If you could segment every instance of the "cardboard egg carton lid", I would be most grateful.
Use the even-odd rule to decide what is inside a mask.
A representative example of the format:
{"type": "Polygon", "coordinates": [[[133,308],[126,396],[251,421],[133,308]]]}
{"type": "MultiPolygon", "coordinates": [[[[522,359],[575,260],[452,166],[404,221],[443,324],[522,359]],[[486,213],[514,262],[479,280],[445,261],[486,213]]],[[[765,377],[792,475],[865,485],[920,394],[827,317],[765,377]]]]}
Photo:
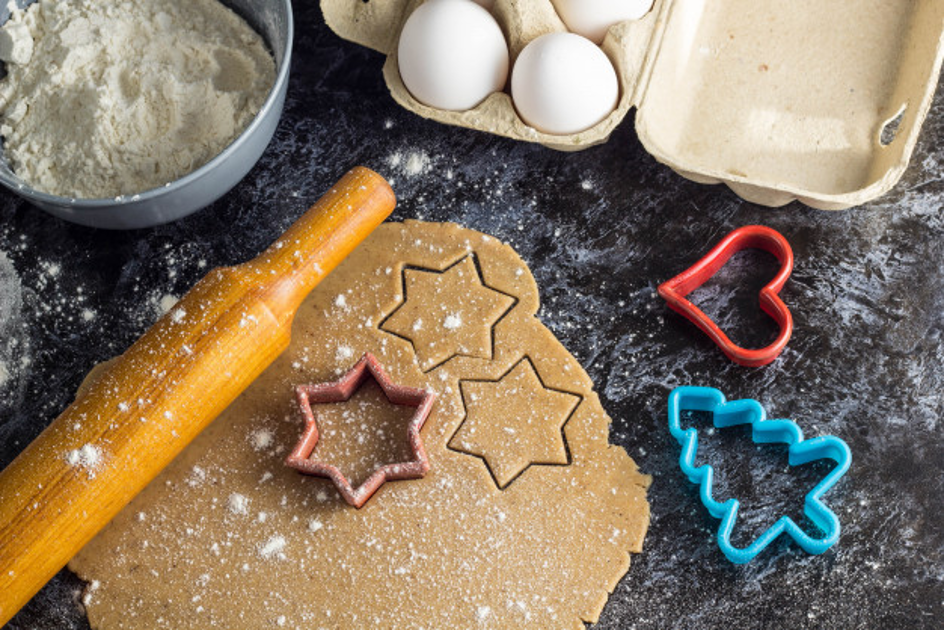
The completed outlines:
{"type": "MultiPolygon", "coordinates": [[[[943,4],[940,0],[893,2],[886,0],[769,0],[657,0],[646,17],[612,26],[601,46],[617,70],[621,93],[616,110],[601,123],[576,135],[558,136],[540,133],[519,119],[507,90],[492,94],[475,108],[463,112],[443,111],[415,101],[401,81],[396,58],[398,39],[404,22],[421,0],[320,0],[326,22],[340,36],[388,55],[383,74],[393,97],[399,104],[426,118],[566,150],[579,150],[605,141],[633,107],[637,134],[647,152],[685,177],[701,183],[724,183],[745,200],[776,207],[797,199],[811,207],[835,210],[862,204],[889,191],[904,172],[933,97],[942,64],[943,4]]],[[[509,43],[511,62],[528,42],[544,33],[567,30],[549,0],[496,0],[493,12],[509,43]]]]}

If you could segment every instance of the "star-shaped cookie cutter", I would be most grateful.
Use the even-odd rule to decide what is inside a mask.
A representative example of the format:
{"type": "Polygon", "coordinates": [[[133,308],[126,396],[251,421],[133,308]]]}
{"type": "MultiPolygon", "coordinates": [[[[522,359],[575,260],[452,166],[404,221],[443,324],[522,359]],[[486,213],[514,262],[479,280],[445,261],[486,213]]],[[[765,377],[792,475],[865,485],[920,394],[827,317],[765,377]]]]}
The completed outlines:
{"type": "Polygon", "coordinates": [[[731,232],[710,251],[691,267],[673,278],[659,285],[658,292],[673,310],[690,320],[711,338],[731,360],[741,365],[752,367],[762,366],[772,362],[784,349],[791,336],[793,328],[793,319],[790,311],[778,295],[791,273],[793,266],[793,252],[787,240],[778,232],[765,226],[752,225],[739,228],[731,232]],[[778,323],[780,331],[775,341],[761,349],[746,349],[737,345],[701,310],[685,297],[691,293],[714,275],[737,251],[750,248],[762,249],[774,255],[782,265],[775,278],[763,287],[759,295],[760,307],[778,323]]]}
{"type": "Polygon", "coordinates": [[[304,474],[331,479],[347,503],[359,508],[388,480],[416,479],[424,476],[430,470],[430,464],[419,433],[432,409],[436,394],[429,390],[394,384],[375,357],[368,352],[343,376],[335,382],[301,385],[296,388],[297,399],[305,421],[305,429],[299,442],[285,460],[285,464],[304,474]],[[336,466],[311,458],[319,438],[316,415],[311,407],[311,403],[335,403],[347,401],[369,377],[373,377],[391,404],[415,407],[416,411],[408,425],[408,440],[413,459],[407,462],[388,464],[378,467],[356,490],[336,466]]]}
{"type": "Polygon", "coordinates": [[[746,399],[727,402],[723,393],[714,388],[691,386],[676,387],[670,394],[668,406],[669,430],[681,447],[679,467],[692,483],[699,485],[700,499],[713,517],[721,520],[717,536],[718,546],[732,563],[742,564],[750,561],[781,534],[786,533],[809,554],[822,554],[838,541],[840,533],[839,518],[820,499],[848,471],[852,459],[850,449],[844,441],[834,436],[821,436],[805,440],[801,428],[789,419],[766,420],[764,408],[756,400],[746,399]],[[714,427],[719,428],[751,424],[753,443],[787,443],[789,465],[795,466],[821,459],[831,459],[837,464],[804,498],[804,513],[824,534],[819,538],[810,536],[787,515],[783,515],[767,530],[745,548],[737,548],[731,544],[731,534],[737,518],[739,503],[734,497],[721,503],[713,498],[713,469],[710,465],[694,466],[698,447],[698,434],[695,428],[682,429],[679,416],[682,410],[712,412],[714,427]]]}

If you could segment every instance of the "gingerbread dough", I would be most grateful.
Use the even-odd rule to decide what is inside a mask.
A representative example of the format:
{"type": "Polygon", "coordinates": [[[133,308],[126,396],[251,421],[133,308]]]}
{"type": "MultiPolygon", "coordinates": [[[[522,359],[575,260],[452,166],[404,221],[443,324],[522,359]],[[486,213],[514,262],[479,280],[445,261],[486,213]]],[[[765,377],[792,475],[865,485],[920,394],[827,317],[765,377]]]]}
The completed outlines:
{"type": "MultiPolygon", "coordinates": [[[[384,224],[314,291],[295,316],[292,346],[69,564],[90,585],[84,598],[92,626],[101,628],[412,627],[580,627],[596,620],[611,590],[629,568],[630,552],[639,552],[649,519],[648,482],[622,448],[608,444],[609,420],[585,371],[535,316],[539,293],[531,275],[514,250],[490,237],[455,225],[409,222],[384,224]],[[305,476],[282,464],[304,427],[294,396],[295,384],[332,381],[354,365],[365,350],[374,354],[396,383],[435,390],[438,396],[421,433],[432,468],[423,479],[386,482],[360,510],[346,504],[329,480],[305,476]]],[[[316,409],[323,438],[312,457],[331,459],[352,481],[366,478],[377,466],[403,459],[409,411],[389,404],[370,380],[346,404],[316,409]]]]}

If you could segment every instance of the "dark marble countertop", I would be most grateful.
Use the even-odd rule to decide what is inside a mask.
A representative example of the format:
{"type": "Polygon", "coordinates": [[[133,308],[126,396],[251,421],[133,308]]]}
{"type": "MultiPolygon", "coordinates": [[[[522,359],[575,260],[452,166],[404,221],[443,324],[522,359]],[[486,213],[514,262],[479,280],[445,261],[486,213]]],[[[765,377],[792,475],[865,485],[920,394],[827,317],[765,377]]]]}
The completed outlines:
{"type": "MultiPolygon", "coordinates": [[[[815,211],[797,203],[773,210],[742,201],[726,188],[689,182],[655,161],[640,145],[628,116],[606,145],[568,154],[420,119],[394,104],[382,81],[382,56],[337,38],[324,26],[315,2],[296,3],[297,38],[288,98],[277,134],[258,166],[222,200],[182,221],[148,230],[118,233],[88,229],[55,220],[6,191],[0,191],[0,253],[0,283],[7,288],[0,313],[0,357],[8,366],[0,387],[0,467],[7,465],[67,404],[92,365],[122,352],[158,317],[162,296],[180,296],[211,267],[239,263],[264,248],[349,167],[364,163],[390,178],[401,202],[393,217],[454,221],[510,242],[534,271],[543,302],[539,316],[588,370],[613,421],[611,441],[624,446],[652,478],[652,522],[643,550],[611,597],[598,623],[601,628],[654,627],[943,627],[943,104],[941,84],[907,172],[891,193],[862,207],[840,212],[815,211]],[[716,386],[731,398],[757,398],[771,417],[792,417],[809,436],[833,433],[851,445],[854,465],[827,498],[843,522],[840,542],[823,556],[809,556],[781,539],[748,566],[732,566],[713,543],[717,521],[708,516],[677,466],[678,448],[666,429],[666,397],[673,387],[686,384],[716,386]],[[655,293],[656,285],[687,267],[731,229],[756,222],[783,232],[794,248],[796,267],[782,294],[796,321],[795,334],[782,357],[766,368],[748,369],[731,364],[695,327],[669,311],[655,293]]],[[[706,449],[743,503],[741,543],[782,513],[797,515],[805,492],[821,472],[815,467],[787,469],[783,452],[754,449],[746,433],[721,431],[706,449]]],[[[769,256],[746,251],[697,297],[744,345],[762,344],[776,331],[773,322],[758,313],[753,296],[777,268],[769,256]]],[[[87,626],[77,597],[82,582],[64,570],[11,621],[10,628],[87,626]]]]}

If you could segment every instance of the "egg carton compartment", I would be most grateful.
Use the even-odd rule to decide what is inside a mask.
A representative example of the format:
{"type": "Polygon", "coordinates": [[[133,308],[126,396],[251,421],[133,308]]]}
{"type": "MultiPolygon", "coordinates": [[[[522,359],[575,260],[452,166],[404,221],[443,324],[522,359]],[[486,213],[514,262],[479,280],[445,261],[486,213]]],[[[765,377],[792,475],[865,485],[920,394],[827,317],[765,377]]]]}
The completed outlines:
{"type": "Polygon", "coordinates": [[[762,3],[751,0],[673,0],[664,4],[660,42],[636,116],[636,132],[649,153],[690,179],[707,183],[726,182],[741,198],[775,207],[797,199],[812,207],[840,210],[876,198],[892,188],[905,170],[933,96],[941,66],[943,7],[941,0],[920,0],[915,2],[791,0],[774,0],[762,3]]]}
{"type": "MultiPolygon", "coordinates": [[[[834,210],[854,206],[876,198],[894,186],[906,168],[934,92],[942,64],[943,3],[939,0],[823,2],[819,0],[774,0],[763,3],[747,0],[656,0],[650,12],[638,20],[624,21],[610,28],[601,46],[617,71],[620,94],[616,109],[600,123],[578,134],[550,135],[531,128],[517,114],[507,86],[470,110],[458,112],[435,109],[414,100],[400,78],[397,59],[399,35],[406,19],[424,0],[320,0],[325,20],[338,35],[387,54],[383,72],[392,95],[402,106],[425,118],[569,151],[603,143],[634,106],[637,133],[647,152],[688,179],[709,184],[724,183],[742,198],[762,205],[780,206],[797,199],[811,207],[834,210]]],[[[568,31],[550,0],[496,0],[492,11],[509,44],[511,69],[524,45],[542,34],[568,31]]]]}
{"type": "MultiPolygon", "coordinates": [[[[645,45],[653,31],[655,9],[640,20],[625,22],[612,28],[601,47],[615,68],[618,80],[619,95],[616,109],[601,122],[582,132],[566,135],[558,135],[543,133],[526,124],[517,113],[511,99],[508,80],[504,90],[492,94],[474,108],[463,111],[448,111],[424,105],[412,96],[401,79],[397,55],[399,35],[407,19],[424,0],[369,0],[322,0],[321,6],[327,23],[340,36],[377,50],[388,56],[382,72],[393,98],[405,108],[421,116],[444,123],[480,130],[523,141],[536,142],[555,149],[573,151],[605,142],[632,106],[635,84],[634,80],[641,65],[645,45]],[[628,40],[636,41],[638,46],[628,46],[628,40]]],[[[550,0],[496,0],[491,12],[496,19],[509,45],[510,71],[522,49],[531,41],[543,34],[568,31],[550,0]]]]}

